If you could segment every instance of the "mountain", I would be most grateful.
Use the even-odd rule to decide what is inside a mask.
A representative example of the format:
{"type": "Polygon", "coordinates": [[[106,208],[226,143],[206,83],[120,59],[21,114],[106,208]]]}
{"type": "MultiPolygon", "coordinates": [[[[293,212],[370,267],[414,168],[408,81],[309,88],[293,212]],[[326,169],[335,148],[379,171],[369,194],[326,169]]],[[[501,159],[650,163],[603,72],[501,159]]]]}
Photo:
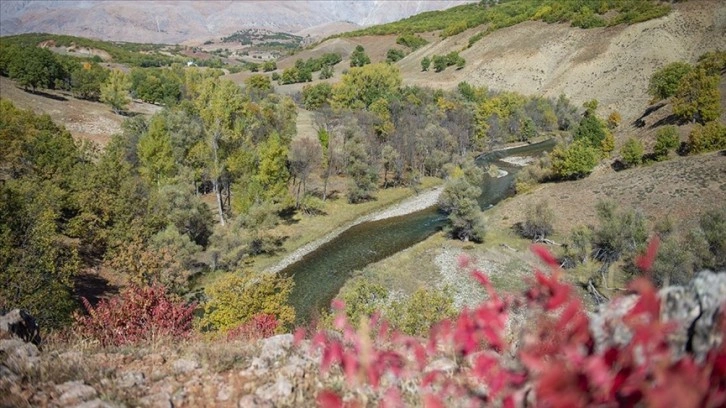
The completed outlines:
{"type": "Polygon", "coordinates": [[[7,35],[34,32],[44,32],[132,42],[177,43],[195,41],[228,35],[242,28],[265,28],[273,31],[298,32],[315,36],[318,32],[315,28],[319,26],[321,34],[331,34],[331,24],[346,22],[340,30],[349,30],[352,24],[359,26],[378,24],[397,20],[426,11],[443,9],[469,2],[473,0],[422,0],[408,1],[386,0],[338,1],[120,1],[25,1],[0,1],[0,35],[7,35]]]}

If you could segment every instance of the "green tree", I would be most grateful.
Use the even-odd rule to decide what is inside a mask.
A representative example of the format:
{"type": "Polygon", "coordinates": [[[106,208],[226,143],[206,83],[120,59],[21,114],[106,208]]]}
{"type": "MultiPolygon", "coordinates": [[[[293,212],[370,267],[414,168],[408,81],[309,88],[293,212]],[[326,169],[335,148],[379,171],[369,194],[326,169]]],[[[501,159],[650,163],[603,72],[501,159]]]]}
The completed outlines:
{"type": "Polygon", "coordinates": [[[248,272],[236,272],[238,273],[224,275],[204,290],[208,300],[204,305],[204,316],[201,321],[202,325],[205,329],[225,332],[235,328],[247,322],[256,315],[261,313],[274,315],[280,324],[279,332],[286,330],[286,326],[294,321],[295,311],[288,303],[288,298],[294,284],[291,277],[284,278],[274,274],[265,274],[256,276],[248,272]]]}
{"type": "Polygon", "coordinates": [[[320,80],[328,79],[333,77],[334,73],[333,69],[331,65],[325,64],[327,65],[324,65],[320,72],[319,77],[320,80]]]}
{"type": "Polygon", "coordinates": [[[558,178],[563,179],[574,179],[581,178],[589,174],[598,162],[598,151],[583,141],[575,141],[566,148],[558,145],[552,152],[551,159],[553,175],[558,178]]]}
{"type": "Polygon", "coordinates": [[[649,81],[648,92],[652,97],[654,101],[668,98],[676,94],[681,80],[684,76],[693,70],[693,68],[690,64],[683,62],[673,62],[654,72],[649,81]]]}
{"type": "Polygon", "coordinates": [[[346,143],[345,148],[348,164],[346,168],[346,172],[350,179],[347,196],[349,203],[357,203],[369,199],[376,186],[376,181],[378,176],[377,172],[370,162],[369,156],[364,142],[360,136],[356,135],[346,143]]]}
{"type": "Polygon", "coordinates": [[[309,110],[316,110],[327,104],[332,94],[332,86],[328,83],[323,82],[313,85],[305,85],[302,90],[303,106],[309,110]]]}
{"type": "Polygon", "coordinates": [[[642,158],[644,153],[644,149],[642,143],[639,139],[631,137],[626,142],[623,146],[621,150],[621,155],[623,163],[628,167],[634,167],[640,165],[642,162],[642,158]]]}
{"type": "Polygon", "coordinates": [[[708,123],[704,126],[699,124],[695,125],[689,135],[689,150],[693,153],[699,153],[717,150],[726,149],[726,125],[714,121],[708,123]]]}
{"type": "Polygon", "coordinates": [[[440,209],[447,214],[450,224],[448,228],[450,234],[453,238],[467,241],[482,242],[485,234],[484,224],[481,215],[478,199],[482,192],[480,187],[485,173],[473,161],[469,160],[460,168],[456,166],[448,177],[438,203],[440,209]]]}
{"type": "Polygon", "coordinates": [[[547,201],[542,201],[533,206],[530,206],[527,210],[521,232],[524,237],[534,240],[535,242],[544,241],[548,235],[552,234],[553,228],[554,213],[547,201]]]}
{"type": "Polygon", "coordinates": [[[719,81],[719,76],[709,76],[704,69],[698,68],[684,75],[673,98],[673,113],[684,120],[688,120],[704,124],[707,122],[718,119],[721,112],[720,102],[719,81]]]}
{"type": "Polygon", "coordinates": [[[350,60],[350,67],[362,67],[371,63],[369,56],[365,53],[365,49],[361,45],[357,45],[353,52],[351,53],[350,60]]]}
{"type": "Polygon", "coordinates": [[[583,117],[574,133],[574,139],[582,141],[591,147],[598,149],[602,146],[602,142],[606,137],[608,133],[606,127],[600,119],[594,113],[587,114],[583,117]]]}
{"type": "Polygon", "coordinates": [[[106,81],[110,71],[95,63],[90,63],[86,62],[71,73],[71,85],[72,91],[75,96],[83,99],[98,100],[100,96],[101,85],[106,81]]]}
{"type": "Polygon", "coordinates": [[[595,205],[600,226],[593,233],[593,246],[595,250],[595,259],[608,263],[615,262],[623,256],[628,256],[638,253],[647,242],[648,234],[645,223],[645,219],[641,213],[630,210],[618,211],[617,205],[610,201],[602,201],[595,205]]]}
{"type": "Polygon", "coordinates": [[[272,86],[270,78],[266,75],[256,74],[252,75],[245,80],[245,84],[247,88],[255,92],[268,93],[272,91],[272,86]]]}
{"type": "Polygon", "coordinates": [[[431,59],[427,56],[421,60],[421,63],[422,71],[428,71],[431,64],[431,59]]]}
{"type": "Polygon", "coordinates": [[[273,71],[277,69],[277,66],[275,61],[265,61],[262,65],[263,72],[268,72],[273,71]]]}
{"type": "Polygon", "coordinates": [[[674,126],[667,126],[658,130],[656,134],[656,142],[654,148],[654,153],[657,159],[660,160],[667,158],[669,151],[677,149],[680,143],[680,139],[677,128],[674,126]]]}
{"type": "Polygon", "coordinates": [[[138,143],[138,153],[141,166],[139,170],[141,175],[150,183],[159,186],[165,183],[174,176],[177,170],[172,148],[171,138],[168,131],[163,117],[159,116],[154,116],[151,121],[148,132],[142,136],[138,143]]]}
{"type": "Polygon", "coordinates": [[[440,322],[446,319],[450,319],[456,315],[457,311],[453,305],[453,298],[448,290],[443,290],[424,288],[418,288],[411,296],[404,300],[400,301],[394,301],[386,311],[387,315],[391,321],[392,325],[406,334],[414,336],[423,336],[430,333],[431,327],[440,322]]]}
{"type": "Polygon", "coordinates": [[[131,101],[129,93],[131,86],[131,82],[125,73],[119,70],[113,70],[110,74],[107,80],[101,87],[101,101],[110,105],[115,113],[117,114],[126,109],[131,101]]]}
{"type": "Polygon", "coordinates": [[[386,62],[390,63],[394,63],[404,58],[405,54],[403,50],[392,48],[387,51],[386,58],[386,62]]]}
{"type": "Polygon", "coordinates": [[[447,60],[445,56],[435,55],[432,61],[435,72],[440,72],[446,69],[448,65],[447,60]]]}
{"type": "Polygon", "coordinates": [[[30,86],[34,92],[37,88],[53,88],[57,79],[62,79],[65,75],[61,66],[51,51],[47,49],[33,46],[23,47],[16,53],[14,58],[10,61],[8,69],[10,78],[15,80],[26,89],[30,86]]]}
{"type": "Polygon", "coordinates": [[[351,68],[348,73],[343,75],[342,80],[334,85],[332,91],[332,105],[337,108],[363,108],[369,106],[378,99],[388,97],[398,90],[402,82],[402,78],[399,70],[396,66],[383,63],[378,63],[365,66],[361,68],[351,68]]]}

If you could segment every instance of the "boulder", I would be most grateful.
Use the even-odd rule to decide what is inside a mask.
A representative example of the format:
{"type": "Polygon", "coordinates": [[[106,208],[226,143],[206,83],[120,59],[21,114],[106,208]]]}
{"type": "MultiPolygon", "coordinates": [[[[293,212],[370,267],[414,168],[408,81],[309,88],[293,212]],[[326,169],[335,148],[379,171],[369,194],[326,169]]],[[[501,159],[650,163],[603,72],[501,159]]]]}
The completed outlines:
{"type": "Polygon", "coordinates": [[[5,332],[15,336],[26,342],[29,342],[39,346],[41,342],[41,338],[38,325],[35,319],[27,312],[21,309],[15,309],[0,316],[0,332],[5,332]]]}

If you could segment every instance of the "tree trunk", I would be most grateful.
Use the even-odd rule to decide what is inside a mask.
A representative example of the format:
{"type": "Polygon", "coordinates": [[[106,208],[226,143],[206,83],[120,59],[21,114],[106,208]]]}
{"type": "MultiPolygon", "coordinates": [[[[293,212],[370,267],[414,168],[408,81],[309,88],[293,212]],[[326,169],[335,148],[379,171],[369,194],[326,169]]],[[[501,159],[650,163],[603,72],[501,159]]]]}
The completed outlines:
{"type": "Polygon", "coordinates": [[[219,181],[217,177],[213,178],[213,188],[215,193],[219,214],[220,219],[220,223],[223,227],[226,224],[224,216],[223,209],[221,193],[219,186],[219,181]]]}

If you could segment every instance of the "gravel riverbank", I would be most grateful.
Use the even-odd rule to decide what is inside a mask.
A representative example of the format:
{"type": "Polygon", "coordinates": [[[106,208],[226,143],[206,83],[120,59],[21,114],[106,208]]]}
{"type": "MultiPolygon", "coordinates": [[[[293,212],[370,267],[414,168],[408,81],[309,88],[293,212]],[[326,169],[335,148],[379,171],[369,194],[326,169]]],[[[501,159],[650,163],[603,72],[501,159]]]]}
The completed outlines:
{"type": "Polygon", "coordinates": [[[443,188],[440,186],[423,192],[406,199],[385,209],[377,211],[359,218],[334,230],[321,238],[304,245],[293,251],[275,265],[267,269],[267,272],[277,273],[294,263],[300,260],[306,255],[312,252],[324,244],[332,240],[348,229],[354,226],[365,222],[376,221],[408,214],[428,208],[436,204],[443,188]]]}

